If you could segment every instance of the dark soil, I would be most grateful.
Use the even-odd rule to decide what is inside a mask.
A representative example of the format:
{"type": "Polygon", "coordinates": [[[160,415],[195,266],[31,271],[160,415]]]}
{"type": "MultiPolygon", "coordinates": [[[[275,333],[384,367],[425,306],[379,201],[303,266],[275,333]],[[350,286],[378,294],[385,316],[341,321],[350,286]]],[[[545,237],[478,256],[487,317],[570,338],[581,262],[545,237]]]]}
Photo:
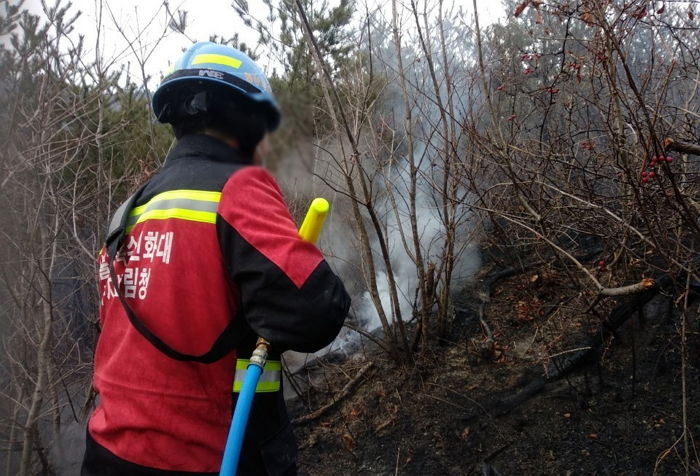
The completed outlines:
{"type": "Polygon", "coordinates": [[[700,471],[699,444],[691,439],[700,437],[700,355],[697,302],[688,317],[688,360],[686,365],[687,427],[690,466],[686,468],[684,440],[680,313],[671,309],[669,298],[659,295],[646,305],[641,320],[638,313],[595,350],[595,356],[566,377],[549,382],[542,389],[511,408],[497,403],[518,401],[518,392],[551,369],[551,357],[588,345],[591,336],[601,325],[601,319],[622,301],[613,299],[597,307],[598,316],[585,312],[592,299],[566,286],[566,279],[549,270],[532,270],[495,283],[483,312],[495,341],[484,346],[485,334],[477,319],[476,291],[466,290],[456,307],[450,338],[433,348],[415,364],[397,366],[368,342],[357,357],[342,363],[319,362],[313,372],[316,389],[290,409],[295,417],[307,414],[327,404],[370,361],[375,364],[349,395],[318,419],[296,426],[300,447],[300,473],[307,475],[369,474],[374,475],[565,474],[695,474],[700,471]]]}

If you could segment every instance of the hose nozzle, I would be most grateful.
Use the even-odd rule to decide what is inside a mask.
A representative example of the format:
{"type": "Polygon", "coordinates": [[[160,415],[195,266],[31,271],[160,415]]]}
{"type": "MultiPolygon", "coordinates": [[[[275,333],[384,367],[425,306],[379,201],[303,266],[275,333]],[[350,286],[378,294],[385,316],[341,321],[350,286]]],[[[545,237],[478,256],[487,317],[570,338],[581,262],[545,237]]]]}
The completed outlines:
{"type": "Polygon", "coordinates": [[[256,343],[256,347],[251,356],[249,361],[249,365],[254,365],[258,366],[262,369],[264,368],[268,355],[268,351],[271,344],[263,338],[259,337],[256,343]]]}

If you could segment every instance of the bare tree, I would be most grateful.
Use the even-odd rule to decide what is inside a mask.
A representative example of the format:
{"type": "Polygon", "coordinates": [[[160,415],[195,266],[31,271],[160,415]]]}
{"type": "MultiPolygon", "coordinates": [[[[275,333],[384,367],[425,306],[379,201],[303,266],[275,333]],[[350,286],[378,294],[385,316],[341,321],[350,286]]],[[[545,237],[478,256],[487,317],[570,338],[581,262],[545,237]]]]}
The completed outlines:
{"type": "Polygon", "coordinates": [[[43,20],[17,7],[4,10],[3,22],[11,32],[8,45],[2,49],[2,135],[5,146],[0,152],[2,165],[0,184],[4,200],[0,274],[3,286],[3,341],[2,374],[8,383],[0,392],[6,474],[51,474],[54,470],[49,451],[67,415],[79,421],[81,404],[89,388],[92,346],[97,328],[96,311],[95,258],[102,239],[103,227],[110,210],[142,177],[148,157],[162,156],[170,140],[168,131],[146,127],[150,122],[144,91],[121,79],[99,55],[99,35],[95,62],[89,62],[83,39],[74,35],[73,26],[78,13],[60,2],[53,6],[45,5],[43,20]],[[142,134],[149,134],[152,140],[139,141],[142,134]]]}

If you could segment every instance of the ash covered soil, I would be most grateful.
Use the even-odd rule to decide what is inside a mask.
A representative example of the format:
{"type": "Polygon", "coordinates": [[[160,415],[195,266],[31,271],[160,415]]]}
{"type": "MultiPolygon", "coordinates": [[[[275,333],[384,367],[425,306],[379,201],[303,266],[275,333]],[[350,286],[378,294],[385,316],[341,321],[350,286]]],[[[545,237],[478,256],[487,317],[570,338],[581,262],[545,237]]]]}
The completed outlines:
{"type": "Polygon", "coordinates": [[[689,437],[690,467],[685,467],[680,315],[671,309],[669,298],[660,295],[645,305],[642,317],[637,313],[601,345],[590,359],[565,377],[551,381],[528,399],[515,397],[551,368],[550,356],[563,356],[589,344],[606,314],[621,302],[613,300],[597,308],[598,314],[585,312],[593,299],[567,287],[565,278],[548,269],[537,269],[495,282],[483,311],[494,340],[488,342],[478,317],[476,285],[464,291],[457,303],[449,337],[441,344],[437,344],[414,364],[398,366],[366,339],[361,352],[345,362],[318,362],[313,369],[295,375],[296,382],[314,380],[313,391],[305,392],[290,408],[293,417],[309,415],[330,402],[365,369],[362,377],[345,397],[318,418],[294,425],[300,446],[300,475],[369,474],[373,475],[566,474],[687,474],[699,473],[700,434],[700,361],[698,301],[688,316],[686,379],[687,429],[689,437]]]}

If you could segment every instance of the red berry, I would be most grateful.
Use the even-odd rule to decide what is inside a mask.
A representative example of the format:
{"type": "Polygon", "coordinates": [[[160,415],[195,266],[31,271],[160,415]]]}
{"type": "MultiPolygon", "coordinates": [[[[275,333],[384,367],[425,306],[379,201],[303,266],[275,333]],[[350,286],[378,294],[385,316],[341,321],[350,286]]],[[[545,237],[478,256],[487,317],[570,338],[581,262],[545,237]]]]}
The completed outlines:
{"type": "Polygon", "coordinates": [[[658,162],[663,162],[667,159],[663,156],[660,156],[657,158],[658,162]]]}
{"type": "Polygon", "coordinates": [[[652,178],[656,177],[656,173],[653,171],[652,171],[648,173],[648,178],[652,178]]]}
{"type": "Polygon", "coordinates": [[[648,174],[648,172],[647,171],[643,171],[641,174],[642,177],[646,177],[648,174]]]}
{"type": "Polygon", "coordinates": [[[647,177],[643,177],[642,180],[643,183],[647,183],[649,182],[649,178],[647,177]]]}
{"type": "Polygon", "coordinates": [[[606,264],[605,260],[600,260],[598,264],[600,267],[601,265],[601,267],[606,265],[606,264]]]}
{"type": "Polygon", "coordinates": [[[505,90],[506,86],[505,85],[501,85],[496,88],[498,91],[502,91],[505,90]]]}
{"type": "Polygon", "coordinates": [[[667,163],[671,163],[673,162],[673,158],[669,156],[665,157],[665,159],[667,163]]]}

